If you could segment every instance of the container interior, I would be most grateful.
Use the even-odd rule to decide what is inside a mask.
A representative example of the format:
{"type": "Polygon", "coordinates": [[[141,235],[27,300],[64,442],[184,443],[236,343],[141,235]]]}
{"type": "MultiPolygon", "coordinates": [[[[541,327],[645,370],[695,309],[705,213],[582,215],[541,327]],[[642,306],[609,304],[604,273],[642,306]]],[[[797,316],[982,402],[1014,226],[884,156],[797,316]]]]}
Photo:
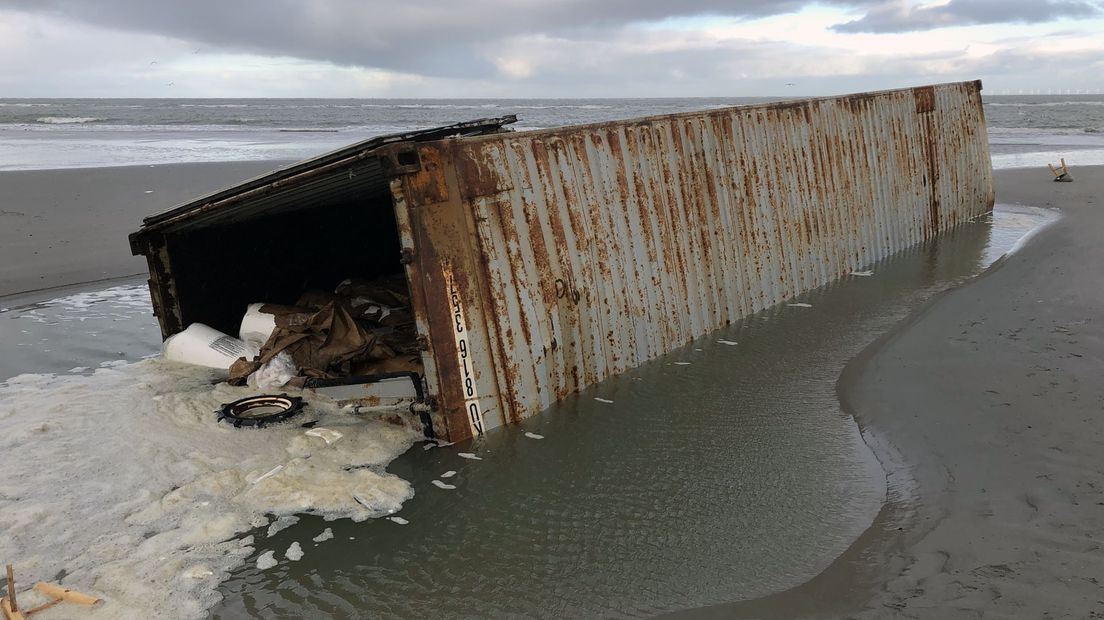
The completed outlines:
{"type": "MultiPolygon", "coordinates": [[[[377,335],[403,359],[393,361],[374,359],[351,364],[346,372],[329,373],[332,380],[399,372],[421,373],[421,359],[417,352],[417,334],[409,301],[409,289],[401,260],[400,243],[392,198],[385,182],[373,187],[350,183],[346,190],[332,185],[325,193],[297,195],[295,203],[267,209],[240,208],[236,217],[172,233],[164,238],[172,258],[171,269],[183,325],[200,322],[236,337],[248,304],[257,303],[295,306],[307,292],[322,297],[341,291],[336,298],[351,310],[359,325],[377,335]],[[407,298],[405,305],[392,299],[366,300],[363,294],[347,293],[350,281],[368,288],[379,283],[407,298]],[[385,308],[391,319],[386,326],[364,315],[365,302],[385,308]]],[[[279,198],[270,194],[265,200],[271,202],[279,198]]]]}

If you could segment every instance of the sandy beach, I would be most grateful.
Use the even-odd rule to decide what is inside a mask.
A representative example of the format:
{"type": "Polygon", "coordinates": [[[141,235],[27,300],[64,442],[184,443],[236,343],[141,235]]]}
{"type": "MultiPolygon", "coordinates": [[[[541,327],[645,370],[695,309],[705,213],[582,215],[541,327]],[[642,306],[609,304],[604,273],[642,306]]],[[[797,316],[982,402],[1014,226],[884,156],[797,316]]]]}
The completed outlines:
{"type": "Polygon", "coordinates": [[[1104,193],[1104,169],[1084,167],[1074,172],[1075,183],[1051,183],[1046,170],[1013,170],[997,173],[998,201],[1060,208],[1065,216],[977,280],[934,301],[852,363],[838,385],[842,401],[863,427],[885,438],[917,486],[901,508],[904,518],[901,534],[887,560],[895,570],[864,606],[864,617],[963,617],[1084,618],[1104,615],[1104,598],[1099,581],[1104,574],[1100,535],[1104,528],[1104,460],[1099,449],[1104,435],[1104,387],[1099,378],[1104,349],[1104,325],[1099,318],[1104,296],[1098,280],[1104,257],[1100,241],[1104,220],[1099,197],[1104,193]]]}
{"type": "Polygon", "coordinates": [[[200,195],[264,173],[283,164],[273,161],[205,163],[0,172],[0,279],[0,297],[35,290],[145,273],[145,260],[130,255],[127,235],[137,229],[143,218],[200,195]]]}
{"type": "Polygon", "coordinates": [[[673,614],[690,618],[784,618],[807,617],[890,618],[1089,618],[1104,615],[1104,600],[1099,581],[1104,573],[1100,534],[1104,529],[1104,459],[1098,449],[1104,436],[1104,385],[1097,379],[1104,355],[1104,328],[1098,316],[1104,295],[1097,282],[1104,256],[1099,239],[1104,223],[1100,197],[1104,191],[1104,166],[1075,169],[1075,183],[1053,183],[1047,170],[1012,169],[994,173],[999,203],[1059,208],[1063,215],[981,276],[930,301],[849,363],[836,388],[843,406],[859,423],[864,437],[888,472],[889,500],[870,529],[824,572],[802,585],[766,598],[673,614]]]}
{"type": "MultiPolygon", "coordinates": [[[[1104,436],[1104,386],[1096,379],[1104,356],[1104,326],[1097,317],[1104,295],[1096,281],[1104,255],[1099,239],[1104,223],[1100,197],[1104,191],[1104,167],[1074,168],[1074,184],[1052,183],[1045,168],[995,172],[999,202],[1058,208],[1064,215],[982,276],[933,299],[851,361],[836,387],[844,409],[853,415],[887,472],[891,496],[875,522],[831,567],[801,586],[765,598],[676,614],[685,617],[1085,618],[1104,613],[1104,599],[1098,581],[1104,572],[1099,533],[1104,529],[1104,460],[1098,448],[1104,436]]],[[[0,173],[7,198],[0,216],[0,295],[144,272],[142,261],[129,255],[126,237],[143,217],[201,193],[272,169],[276,162],[255,162],[0,173]]]]}

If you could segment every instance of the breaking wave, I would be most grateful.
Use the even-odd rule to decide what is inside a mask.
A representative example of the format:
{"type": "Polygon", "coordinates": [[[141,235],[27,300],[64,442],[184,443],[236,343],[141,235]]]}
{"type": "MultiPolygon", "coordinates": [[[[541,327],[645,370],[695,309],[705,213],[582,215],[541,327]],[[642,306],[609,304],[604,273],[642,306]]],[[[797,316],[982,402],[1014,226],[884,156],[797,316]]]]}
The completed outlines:
{"type": "Polygon", "coordinates": [[[36,122],[46,124],[81,124],[105,121],[108,119],[92,117],[70,117],[49,116],[45,117],[40,117],[36,119],[36,122]]]}

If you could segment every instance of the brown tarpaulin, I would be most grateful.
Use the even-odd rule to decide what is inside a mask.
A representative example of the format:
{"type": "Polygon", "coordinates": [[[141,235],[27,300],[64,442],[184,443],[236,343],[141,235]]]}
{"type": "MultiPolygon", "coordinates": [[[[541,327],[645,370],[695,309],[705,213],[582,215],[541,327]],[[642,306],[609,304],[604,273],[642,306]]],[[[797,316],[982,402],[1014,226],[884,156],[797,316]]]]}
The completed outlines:
{"type": "Polygon", "coordinates": [[[336,295],[319,291],[309,291],[303,294],[294,306],[267,304],[261,307],[261,311],[275,316],[276,328],[255,360],[239,359],[230,369],[230,383],[238,385],[244,384],[248,375],[282,351],[288,352],[302,377],[331,378],[407,370],[422,372],[411,315],[400,309],[390,309],[390,304],[405,305],[410,300],[402,293],[376,283],[344,283],[336,295]],[[387,306],[390,312],[383,318],[381,306],[387,306]],[[373,324],[381,326],[377,331],[370,328],[373,324]]]}

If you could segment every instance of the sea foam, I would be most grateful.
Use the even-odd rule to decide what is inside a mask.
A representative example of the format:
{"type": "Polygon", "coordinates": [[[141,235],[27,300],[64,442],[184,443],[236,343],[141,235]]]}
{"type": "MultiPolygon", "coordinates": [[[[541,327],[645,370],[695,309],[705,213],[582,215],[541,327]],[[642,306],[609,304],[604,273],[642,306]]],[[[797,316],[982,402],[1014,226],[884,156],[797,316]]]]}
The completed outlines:
{"type": "MultiPolygon", "coordinates": [[[[97,369],[89,375],[24,374],[0,383],[0,466],[5,473],[0,502],[4,517],[4,536],[0,537],[0,556],[15,562],[21,584],[60,580],[62,585],[105,598],[105,606],[81,612],[81,618],[201,618],[218,599],[217,586],[231,571],[253,558],[255,546],[268,553],[267,539],[242,535],[254,529],[292,521],[284,517],[301,513],[360,520],[388,515],[414,494],[410,484],[382,469],[419,437],[413,429],[347,416],[333,403],[312,398],[307,415],[343,432],[343,439],[332,446],[306,435],[297,423],[262,429],[238,429],[217,423],[213,412],[222,404],[247,395],[248,389],[212,383],[212,374],[204,369],[149,360],[118,367],[97,369]],[[359,503],[353,496],[372,496],[377,510],[359,503]]],[[[265,566],[273,558],[267,553],[252,561],[265,566]]]]}

